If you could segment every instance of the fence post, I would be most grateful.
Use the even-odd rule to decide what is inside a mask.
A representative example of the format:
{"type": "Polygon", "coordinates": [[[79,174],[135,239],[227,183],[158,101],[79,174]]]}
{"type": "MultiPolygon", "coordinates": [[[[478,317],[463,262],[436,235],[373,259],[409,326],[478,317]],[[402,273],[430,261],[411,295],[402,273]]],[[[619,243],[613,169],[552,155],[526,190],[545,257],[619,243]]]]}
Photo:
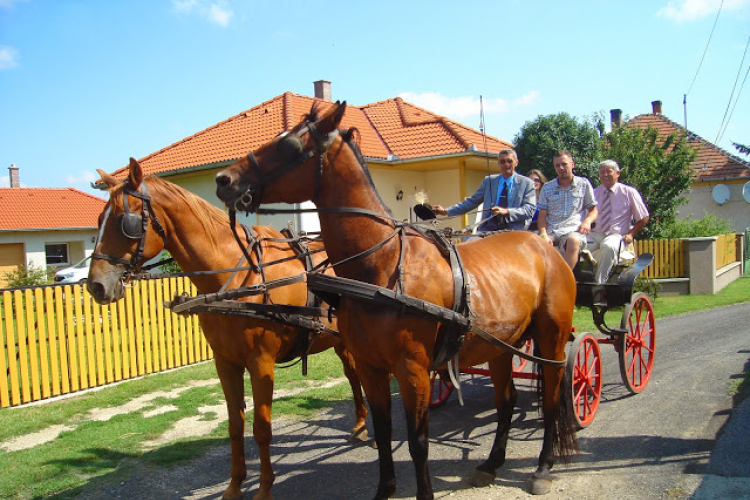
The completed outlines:
{"type": "Polygon", "coordinates": [[[714,237],[708,237],[686,238],[687,245],[688,273],[690,280],[689,290],[691,295],[702,294],[716,294],[716,273],[715,269],[716,255],[716,242],[718,238],[714,237]]]}

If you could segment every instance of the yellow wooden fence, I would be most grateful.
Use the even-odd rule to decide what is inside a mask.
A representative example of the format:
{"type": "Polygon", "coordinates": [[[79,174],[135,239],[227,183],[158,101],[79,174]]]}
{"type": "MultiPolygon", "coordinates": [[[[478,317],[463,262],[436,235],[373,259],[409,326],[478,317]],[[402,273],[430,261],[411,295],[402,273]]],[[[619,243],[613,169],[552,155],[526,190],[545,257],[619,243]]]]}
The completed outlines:
{"type": "Polygon", "coordinates": [[[685,261],[685,242],[681,239],[660,239],[656,240],[638,240],[634,241],[635,250],[638,255],[642,253],[650,253],[654,255],[654,262],[643,271],[640,276],[654,279],[661,278],[677,278],[686,276],[685,261]]]}
{"type": "Polygon", "coordinates": [[[741,256],[742,247],[740,243],[742,238],[742,234],[726,234],[718,236],[716,252],[716,270],[733,263],[742,260],[742,254],[741,256]]]}
{"type": "Polygon", "coordinates": [[[176,293],[195,295],[196,290],[186,277],[136,281],[128,288],[124,299],[106,306],[98,305],[82,285],[58,285],[2,292],[0,308],[0,340],[4,351],[0,359],[0,409],[108,384],[209,359],[213,354],[201,330],[196,316],[179,316],[164,308],[162,304],[176,293]]]}

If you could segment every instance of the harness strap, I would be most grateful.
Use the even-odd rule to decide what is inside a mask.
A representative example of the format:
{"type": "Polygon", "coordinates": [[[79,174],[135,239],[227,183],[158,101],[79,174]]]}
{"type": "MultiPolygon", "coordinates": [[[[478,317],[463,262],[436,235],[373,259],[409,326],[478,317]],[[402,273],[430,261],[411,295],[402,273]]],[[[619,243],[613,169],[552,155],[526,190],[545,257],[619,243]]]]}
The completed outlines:
{"type": "Polygon", "coordinates": [[[370,300],[391,306],[395,303],[406,308],[412,313],[425,318],[442,322],[453,322],[466,329],[475,333],[488,342],[525,359],[545,365],[560,367],[565,365],[566,361],[552,360],[531,355],[495,337],[472,323],[471,319],[450,309],[416,298],[401,294],[389,289],[361,281],[317,273],[309,274],[307,279],[308,287],[317,293],[343,295],[357,299],[370,300]]]}

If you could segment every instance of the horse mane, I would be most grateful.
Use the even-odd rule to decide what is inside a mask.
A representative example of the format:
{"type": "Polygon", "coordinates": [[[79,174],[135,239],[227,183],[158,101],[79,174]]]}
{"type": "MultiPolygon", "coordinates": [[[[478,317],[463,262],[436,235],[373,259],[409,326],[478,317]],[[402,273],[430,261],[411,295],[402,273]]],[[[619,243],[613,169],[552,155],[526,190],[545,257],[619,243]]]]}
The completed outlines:
{"type": "Polygon", "coordinates": [[[345,143],[351,148],[355,155],[367,178],[375,193],[378,200],[389,216],[393,216],[391,209],[385,204],[375,186],[368,167],[363,155],[355,139],[355,133],[359,136],[359,130],[353,127],[349,129],[341,129],[340,134],[345,143]]]}
{"type": "Polygon", "coordinates": [[[217,223],[225,227],[229,227],[229,219],[227,214],[222,210],[196,195],[181,187],[173,183],[164,180],[153,175],[149,175],[144,178],[144,182],[148,181],[149,189],[155,194],[166,197],[171,200],[176,200],[180,202],[195,215],[204,226],[208,234],[215,241],[219,239],[216,230],[217,223]]]}

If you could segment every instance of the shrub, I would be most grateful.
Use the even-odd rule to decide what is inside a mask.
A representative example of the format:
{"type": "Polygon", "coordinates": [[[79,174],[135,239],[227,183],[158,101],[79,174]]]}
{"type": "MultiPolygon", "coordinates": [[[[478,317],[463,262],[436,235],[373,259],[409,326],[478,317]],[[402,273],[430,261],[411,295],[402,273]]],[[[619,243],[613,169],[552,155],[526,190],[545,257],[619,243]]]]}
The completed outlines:
{"type": "Polygon", "coordinates": [[[693,219],[689,217],[683,220],[675,221],[667,226],[662,226],[662,232],[661,237],[666,239],[687,238],[717,236],[732,233],[731,225],[729,221],[713,214],[708,214],[704,212],[704,216],[700,219],[693,219]]]}
{"type": "Polygon", "coordinates": [[[5,280],[7,288],[14,288],[52,284],[55,272],[46,268],[36,268],[33,264],[28,266],[23,265],[12,271],[3,274],[2,277],[5,280]]]}

